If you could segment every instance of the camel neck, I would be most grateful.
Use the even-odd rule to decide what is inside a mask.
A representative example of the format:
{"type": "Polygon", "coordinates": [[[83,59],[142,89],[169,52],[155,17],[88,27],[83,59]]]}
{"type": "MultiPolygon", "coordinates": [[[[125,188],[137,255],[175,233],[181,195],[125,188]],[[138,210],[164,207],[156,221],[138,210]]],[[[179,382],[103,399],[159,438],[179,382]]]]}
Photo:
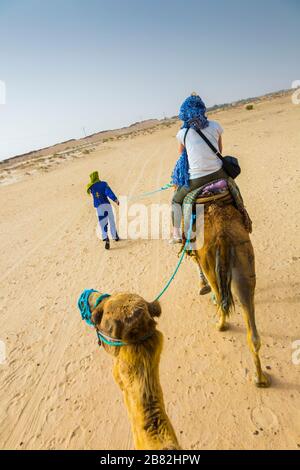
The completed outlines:
{"type": "Polygon", "coordinates": [[[134,355],[135,361],[125,353],[117,361],[115,367],[115,377],[123,392],[125,402],[131,423],[135,445],[136,449],[156,450],[163,449],[178,449],[179,447],[177,439],[171,423],[165,410],[163,395],[159,379],[159,357],[160,353],[152,355],[149,351],[145,354],[141,352],[134,355]]]}

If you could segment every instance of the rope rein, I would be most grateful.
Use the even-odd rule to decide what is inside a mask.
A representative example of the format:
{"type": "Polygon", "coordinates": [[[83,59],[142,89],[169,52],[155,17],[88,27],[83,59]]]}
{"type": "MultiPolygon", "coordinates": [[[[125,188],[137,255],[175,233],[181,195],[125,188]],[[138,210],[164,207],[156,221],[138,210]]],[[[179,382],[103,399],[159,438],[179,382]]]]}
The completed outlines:
{"type": "MultiPolygon", "coordinates": [[[[89,305],[89,296],[93,293],[98,293],[100,294],[95,303],[94,309],[98,306],[103,299],[111,297],[109,294],[101,294],[97,291],[93,289],[85,289],[82,293],[78,301],[78,307],[80,311],[82,319],[86,321],[89,326],[95,327],[99,346],[103,343],[110,346],[119,347],[128,345],[133,344],[137,344],[143,342],[154,334],[154,332],[150,332],[143,337],[138,340],[139,341],[126,342],[120,339],[108,336],[106,333],[96,327],[91,318],[92,314],[89,305]]],[[[158,301],[167,290],[171,284],[175,277],[183,260],[185,253],[189,246],[191,239],[191,235],[194,219],[195,221],[196,216],[192,214],[191,218],[190,225],[187,238],[179,260],[173,273],[161,291],[153,301],[158,301]]]]}
{"type": "Polygon", "coordinates": [[[135,196],[131,196],[127,199],[132,200],[137,200],[150,196],[159,192],[167,190],[173,187],[174,186],[170,183],[166,184],[160,188],[149,192],[145,192],[135,196]]]}
{"type": "Polygon", "coordinates": [[[155,301],[159,300],[169,287],[174,279],[177,273],[182,262],[186,252],[190,244],[191,240],[191,234],[194,221],[196,219],[196,215],[194,213],[191,217],[189,229],[187,238],[184,246],[179,260],[173,273],[168,281],[164,287],[154,300],[155,301]]]}
{"type": "MultiPolygon", "coordinates": [[[[95,303],[94,308],[95,309],[103,299],[110,297],[110,294],[101,294],[97,291],[93,289],[85,289],[82,293],[78,300],[78,307],[80,311],[82,319],[90,326],[95,327],[99,346],[103,343],[110,346],[119,347],[128,345],[141,343],[153,335],[154,331],[150,332],[137,341],[126,342],[120,339],[108,336],[106,333],[96,327],[92,320],[92,313],[89,306],[89,296],[93,293],[98,293],[100,294],[95,303]]],[[[163,288],[153,301],[158,301],[168,289],[175,277],[183,260],[185,254],[191,242],[191,234],[194,220],[196,219],[196,215],[194,213],[191,217],[187,238],[180,257],[173,273],[163,288]]],[[[171,184],[166,184],[159,189],[136,196],[130,197],[130,199],[138,199],[169,189],[174,185],[171,184]]]]}

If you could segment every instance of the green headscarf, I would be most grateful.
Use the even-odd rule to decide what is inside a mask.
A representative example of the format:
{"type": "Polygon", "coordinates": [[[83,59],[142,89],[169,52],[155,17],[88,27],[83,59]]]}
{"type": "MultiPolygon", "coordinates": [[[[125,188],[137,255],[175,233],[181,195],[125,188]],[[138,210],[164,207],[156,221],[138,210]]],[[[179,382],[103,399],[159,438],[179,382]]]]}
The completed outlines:
{"type": "Polygon", "coordinates": [[[90,193],[90,189],[95,183],[100,181],[98,171],[95,171],[90,174],[90,182],[86,187],[88,195],[90,193]]]}

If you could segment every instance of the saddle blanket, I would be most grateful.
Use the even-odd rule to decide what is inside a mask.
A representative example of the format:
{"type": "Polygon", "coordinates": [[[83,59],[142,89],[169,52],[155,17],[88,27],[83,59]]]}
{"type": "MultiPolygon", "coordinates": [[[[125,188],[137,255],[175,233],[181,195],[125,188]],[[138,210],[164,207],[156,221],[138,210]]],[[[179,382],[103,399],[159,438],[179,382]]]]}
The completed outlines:
{"type": "Polygon", "coordinates": [[[216,194],[222,193],[228,189],[228,185],[226,180],[224,179],[220,179],[206,185],[198,196],[198,198],[203,196],[204,197],[211,195],[216,194]]]}
{"type": "Polygon", "coordinates": [[[183,215],[184,227],[189,226],[189,222],[191,218],[193,207],[196,204],[197,200],[201,201],[201,198],[207,198],[215,196],[222,198],[222,193],[226,198],[226,193],[230,194],[233,200],[233,203],[242,215],[245,227],[250,234],[252,231],[252,222],[246,209],[240,192],[238,187],[233,179],[229,177],[228,179],[220,179],[207,184],[192,191],[187,194],[183,202],[183,215]]]}

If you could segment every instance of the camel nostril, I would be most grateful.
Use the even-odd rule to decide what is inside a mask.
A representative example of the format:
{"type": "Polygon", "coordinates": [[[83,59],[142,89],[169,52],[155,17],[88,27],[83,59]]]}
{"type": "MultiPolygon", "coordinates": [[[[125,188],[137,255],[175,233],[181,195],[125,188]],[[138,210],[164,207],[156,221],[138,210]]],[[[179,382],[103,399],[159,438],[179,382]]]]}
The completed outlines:
{"type": "Polygon", "coordinates": [[[139,332],[139,330],[135,328],[135,329],[130,330],[130,335],[133,337],[137,336],[139,332]]]}

